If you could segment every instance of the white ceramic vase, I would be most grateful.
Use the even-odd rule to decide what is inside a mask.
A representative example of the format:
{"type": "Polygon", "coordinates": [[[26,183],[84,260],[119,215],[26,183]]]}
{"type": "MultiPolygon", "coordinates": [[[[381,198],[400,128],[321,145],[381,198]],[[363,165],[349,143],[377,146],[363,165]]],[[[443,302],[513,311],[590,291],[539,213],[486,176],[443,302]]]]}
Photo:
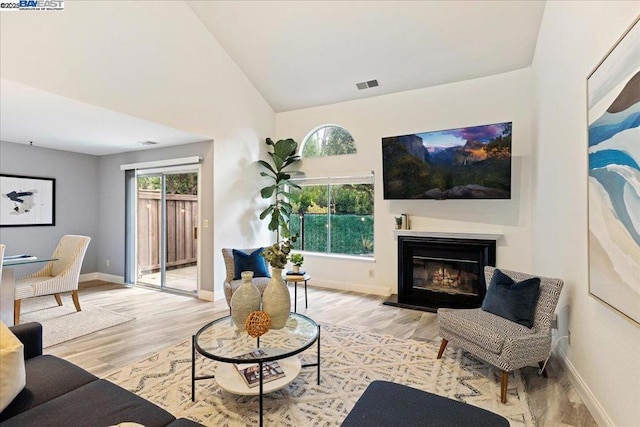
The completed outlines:
{"type": "Polygon", "coordinates": [[[282,278],[282,269],[276,268],[272,268],[272,274],[268,284],[263,292],[262,301],[262,310],[269,315],[271,323],[271,329],[280,329],[284,327],[289,317],[291,305],[290,295],[287,287],[282,278]]]}
{"type": "Polygon", "coordinates": [[[248,316],[251,312],[260,310],[261,297],[260,292],[256,286],[252,284],[253,272],[251,271],[245,271],[240,273],[243,281],[242,285],[233,293],[231,300],[231,315],[235,325],[240,330],[245,330],[245,323],[248,316]]]}

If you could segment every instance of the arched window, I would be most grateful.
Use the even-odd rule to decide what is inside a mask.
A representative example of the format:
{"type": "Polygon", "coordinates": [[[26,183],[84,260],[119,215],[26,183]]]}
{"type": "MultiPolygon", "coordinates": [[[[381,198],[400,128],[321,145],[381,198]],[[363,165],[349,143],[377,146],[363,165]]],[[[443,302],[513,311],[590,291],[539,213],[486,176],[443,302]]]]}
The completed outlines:
{"type": "Polygon", "coordinates": [[[339,155],[352,154],[356,154],[356,148],[354,140],[351,134],[345,129],[336,125],[323,125],[311,131],[304,139],[301,148],[301,156],[306,158],[313,157],[321,157],[339,155]]]}

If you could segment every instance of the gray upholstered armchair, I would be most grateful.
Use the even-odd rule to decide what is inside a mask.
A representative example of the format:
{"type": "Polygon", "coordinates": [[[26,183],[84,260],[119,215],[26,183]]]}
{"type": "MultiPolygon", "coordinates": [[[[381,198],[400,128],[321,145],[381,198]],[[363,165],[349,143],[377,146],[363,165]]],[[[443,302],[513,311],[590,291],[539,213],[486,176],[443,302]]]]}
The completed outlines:
{"type": "MultiPolygon", "coordinates": [[[[226,276],[223,287],[226,300],[230,308],[231,306],[231,298],[234,293],[242,283],[241,279],[234,280],[235,268],[233,252],[233,248],[223,248],[222,253],[226,269],[226,276]]],[[[269,277],[253,277],[252,282],[259,290],[262,295],[270,279],[269,277]]],[[[250,249],[236,249],[246,253],[252,253],[260,248],[252,248],[250,249]]]]}
{"type": "MultiPolygon", "coordinates": [[[[538,364],[542,367],[551,349],[551,323],[563,284],[562,280],[531,275],[508,270],[499,269],[516,282],[536,277],[540,277],[540,287],[532,329],[478,308],[458,310],[454,309],[438,309],[438,327],[442,340],[437,359],[441,357],[448,343],[462,348],[478,358],[502,370],[501,383],[501,402],[506,404],[506,398],[509,372],[528,366],[538,364]]],[[[486,286],[490,286],[491,279],[496,269],[492,267],[485,267],[486,286]]]]}

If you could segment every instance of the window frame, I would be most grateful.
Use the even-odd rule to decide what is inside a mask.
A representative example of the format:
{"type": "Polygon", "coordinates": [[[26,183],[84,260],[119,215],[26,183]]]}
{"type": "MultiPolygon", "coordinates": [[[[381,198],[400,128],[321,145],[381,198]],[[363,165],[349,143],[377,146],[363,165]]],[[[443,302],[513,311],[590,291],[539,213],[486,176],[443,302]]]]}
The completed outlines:
{"type": "Polygon", "coordinates": [[[304,159],[319,158],[323,158],[336,156],[343,155],[353,155],[357,154],[357,149],[355,141],[353,134],[344,127],[340,125],[332,123],[323,124],[316,127],[306,134],[301,143],[299,149],[298,153],[300,157],[304,159]],[[338,128],[349,134],[354,144],[354,151],[350,153],[325,155],[322,155],[307,157],[303,155],[304,150],[310,138],[323,128],[338,128]]]}
{"type": "MultiPolygon", "coordinates": [[[[372,192],[374,195],[372,199],[373,207],[371,215],[372,221],[372,227],[373,249],[371,253],[366,255],[359,255],[344,253],[338,253],[330,252],[331,246],[331,217],[340,214],[333,214],[327,207],[327,226],[326,237],[327,251],[323,252],[297,249],[294,251],[326,257],[343,258],[361,260],[375,260],[375,176],[373,171],[363,172],[331,176],[315,177],[294,177],[290,181],[302,187],[315,185],[327,187],[327,203],[330,207],[331,195],[330,185],[369,184],[372,188],[372,192]]],[[[296,212],[291,215],[298,215],[296,212]]]]}

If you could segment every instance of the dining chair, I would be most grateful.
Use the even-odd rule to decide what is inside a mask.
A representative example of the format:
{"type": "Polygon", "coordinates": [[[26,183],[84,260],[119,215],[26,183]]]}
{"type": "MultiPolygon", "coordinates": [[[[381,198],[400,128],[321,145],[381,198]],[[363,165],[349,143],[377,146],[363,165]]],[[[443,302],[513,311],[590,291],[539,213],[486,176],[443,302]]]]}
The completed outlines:
{"type": "Polygon", "coordinates": [[[19,324],[21,300],[28,298],[47,295],[54,295],[58,305],[62,305],[61,293],[70,292],[77,312],[81,311],[77,290],[79,277],[83,260],[91,238],[86,236],[74,235],[65,235],[60,240],[52,256],[56,261],[50,261],[38,272],[16,279],[14,303],[14,326],[19,324]]]}

